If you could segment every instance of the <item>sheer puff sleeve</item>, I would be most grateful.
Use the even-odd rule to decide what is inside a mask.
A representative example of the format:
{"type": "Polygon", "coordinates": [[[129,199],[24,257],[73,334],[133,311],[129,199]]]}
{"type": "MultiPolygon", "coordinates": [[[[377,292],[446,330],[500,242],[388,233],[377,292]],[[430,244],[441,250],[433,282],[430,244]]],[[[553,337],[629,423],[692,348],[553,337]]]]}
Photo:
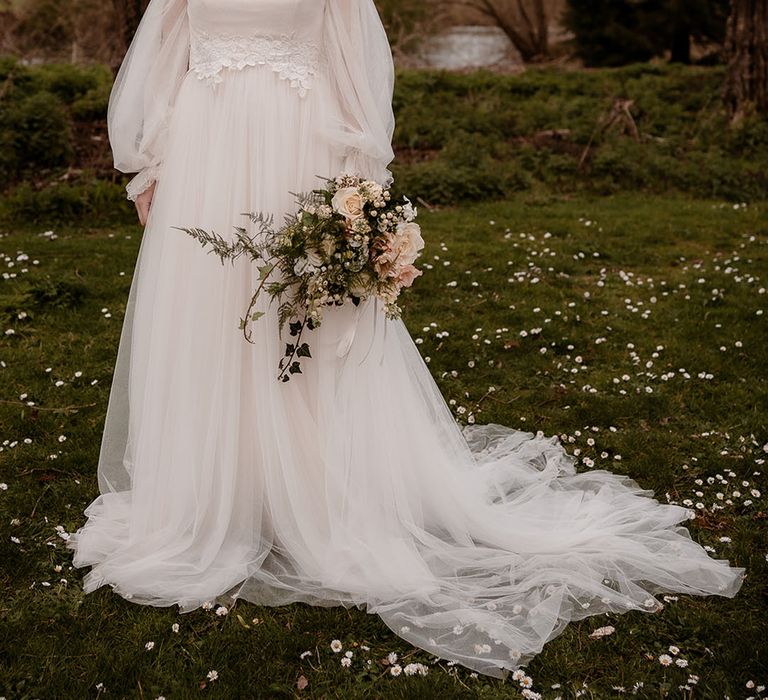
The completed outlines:
{"type": "Polygon", "coordinates": [[[392,54],[386,33],[373,0],[328,0],[326,7],[325,28],[325,45],[329,63],[330,78],[339,109],[336,118],[329,127],[329,138],[344,152],[345,172],[369,178],[387,186],[393,177],[387,167],[395,157],[391,144],[395,122],[392,104],[394,81],[394,68],[392,54]]]}
{"type": "Polygon", "coordinates": [[[163,150],[168,122],[180,84],[189,67],[189,30],[187,14],[187,0],[151,0],[120,69],[111,93],[108,111],[108,131],[116,169],[126,173],[138,173],[127,185],[128,198],[134,200],[157,179],[163,159],[163,150]]]}

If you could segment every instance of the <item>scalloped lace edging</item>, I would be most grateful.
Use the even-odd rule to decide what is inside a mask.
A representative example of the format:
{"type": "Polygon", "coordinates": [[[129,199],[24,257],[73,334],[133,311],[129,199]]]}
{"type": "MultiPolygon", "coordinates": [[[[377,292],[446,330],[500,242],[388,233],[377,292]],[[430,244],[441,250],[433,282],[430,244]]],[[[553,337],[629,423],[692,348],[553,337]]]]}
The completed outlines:
{"type": "Polygon", "coordinates": [[[155,164],[140,171],[126,186],[126,191],[127,197],[130,201],[134,201],[156,181],[159,173],[160,168],[159,164],[155,164]]]}

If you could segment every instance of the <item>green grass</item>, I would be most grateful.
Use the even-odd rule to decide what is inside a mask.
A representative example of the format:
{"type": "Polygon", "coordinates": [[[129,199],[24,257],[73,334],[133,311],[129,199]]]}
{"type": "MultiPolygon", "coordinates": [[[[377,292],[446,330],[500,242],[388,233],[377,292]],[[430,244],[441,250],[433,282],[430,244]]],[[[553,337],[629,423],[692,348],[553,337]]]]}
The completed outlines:
{"type": "MultiPolygon", "coordinates": [[[[605,198],[519,197],[500,203],[421,213],[429,244],[422,262],[431,266],[408,299],[405,320],[458,419],[500,423],[562,436],[570,450],[579,450],[579,469],[604,468],[630,475],[660,498],[706,506],[689,525],[693,537],[720,557],[747,568],[748,577],[736,599],[679,597],[655,615],[638,612],[589,618],[571,625],[526,668],[544,698],[618,698],[617,685],[640,697],[742,698],[759,694],[745,683],[768,684],[766,586],[768,539],[765,460],[768,426],[766,323],[768,259],[767,205],[755,202],[744,208],[685,197],[628,195],[605,198]],[[689,668],[663,668],[656,658],[676,644],[689,668]],[[592,640],[591,631],[609,624],[616,633],[592,640]],[[699,677],[694,691],[679,690],[691,673],[699,677]]],[[[136,227],[94,230],[66,227],[47,237],[38,230],[10,230],[0,239],[2,339],[0,354],[1,420],[0,489],[0,696],[8,698],[240,698],[263,697],[362,698],[520,698],[518,683],[484,678],[442,663],[431,666],[427,677],[391,677],[384,659],[390,651],[409,661],[433,662],[429,654],[413,650],[365,611],[307,607],[260,608],[240,602],[226,617],[202,610],[186,614],[132,605],[104,588],[86,597],[57,528],[70,533],[84,522],[83,509],[97,493],[95,467],[123,312],[141,233],[136,227]],[[354,652],[352,667],[344,670],[329,645],[336,638],[354,652]],[[303,676],[309,685],[301,691],[295,684],[303,676]],[[219,680],[206,680],[215,668],[219,680]]]]}

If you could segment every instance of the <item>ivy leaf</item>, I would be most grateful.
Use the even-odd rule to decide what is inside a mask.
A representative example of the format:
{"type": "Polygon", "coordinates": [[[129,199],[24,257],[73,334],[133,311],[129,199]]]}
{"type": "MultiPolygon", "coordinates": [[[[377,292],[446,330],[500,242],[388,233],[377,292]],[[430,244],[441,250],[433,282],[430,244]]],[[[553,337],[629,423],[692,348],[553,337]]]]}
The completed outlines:
{"type": "Polygon", "coordinates": [[[268,264],[269,265],[258,266],[259,274],[260,272],[259,279],[262,280],[266,279],[271,273],[274,269],[274,265],[268,264]]]}
{"type": "Polygon", "coordinates": [[[297,357],[304,357],[311,358],[310,349],[308,343],[304,343],[298,348],[297,353],[297,357]]]}
{"type": "Polygon", "coordinates": [[[253,321],[257,321],[265,315],[265,312],[254,312],[251,317],[252,322],[253,321]]]}
{"type": "Polygon", "coordinates": [[[301,369],[300,364],[299,362],[294,362],[289,369],[290,374],[300,374],[302,373],[301,369]]]}
{"type": "Polygon", "coordinates": [[[290,334],[291,336],[295,336],[299,334],[301,330],[302,326],[302,323],[297,321],[298,322],[294,322],[290,323],[290,334]]]}
{"type": "Polygon", "coordinates": [[[294,354],[295,350],[295,345],[291,344],[286,344],[285,356],[291,356],[294,354]]]}

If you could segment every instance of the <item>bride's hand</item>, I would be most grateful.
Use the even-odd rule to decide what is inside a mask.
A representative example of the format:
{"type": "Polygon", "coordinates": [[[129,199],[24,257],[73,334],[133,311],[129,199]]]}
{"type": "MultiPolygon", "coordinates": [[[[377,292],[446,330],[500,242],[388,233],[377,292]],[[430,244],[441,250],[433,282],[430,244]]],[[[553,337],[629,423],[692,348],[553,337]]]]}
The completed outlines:
{"type": "Polygon", "coordinates": [[[139,195],[136,199],[135,204],[141,226],[145,226],[146,225],[151,207],[156,184],[153,181],[152,185],[139,195]]]}

